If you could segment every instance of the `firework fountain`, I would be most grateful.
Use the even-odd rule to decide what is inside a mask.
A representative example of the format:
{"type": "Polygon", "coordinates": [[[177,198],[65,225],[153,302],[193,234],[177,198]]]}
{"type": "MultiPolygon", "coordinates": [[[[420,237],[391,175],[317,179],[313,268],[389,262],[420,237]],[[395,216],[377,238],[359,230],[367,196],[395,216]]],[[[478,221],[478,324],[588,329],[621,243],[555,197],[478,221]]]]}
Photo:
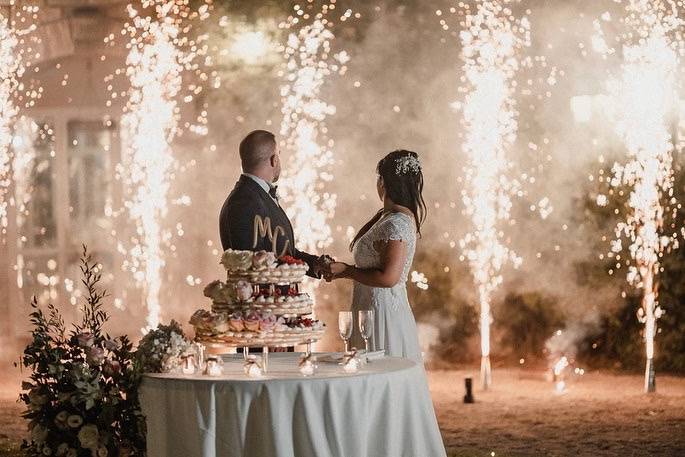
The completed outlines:
{"type": "MultiPolygon", "coordinates": [[[[35,24],[39,10],[38,5],[27,3],[19,7],[11,19],[0,14],[0,237],[4,244],[10,222],[9,207],[14,205],[16,217],[16,245],[20,251],[25,239],[20,233],[29,210],[28,206],[31,196],[31,191],[29,178],[34,164],[35,152],[33,141],[39,131],[41,136],[48,134],[47,129],[41,129],[28,117],[20,115],[21,102],[27,107],[31,107],[42,95],[42,87],[37,88],[23,85],[21,79],[27,69],[32,66],[32,58],[39,58],[34,46],[39,41],[32,34],[36,28],[35,24]]],[[[24,284],[24,261],[22,253],[18,253],[14,267],[17,275],[17,286],[21,289],[24,284]]]]}
{"type": "Polygon", "coordinates": [[[679,62],[678,52],[682,47],[682,19],[678,17],[675,3],[664,1],[630,0],[626,5],[626,15],[624,22],[628,29],[623,38],[623,62],[619,76],[609,82],[609,92],[615,102],[613,114],[616,131],[626,145],[629,160],[625,165],[614,164],[611,183],[613,187],[627,186],[630,190],[628,202],[629,214],[616,227],[616,238],[612,250],[616,253],[621,251],[621,238],[630,241],[629,250],[632,260],[627,277],[629,282],[644,292],[638,316],[645,326],[644,333],[646,352],[645,391],[655,392],[655,381],[653,360],[656,322],[662,311],[658,303],[658,275],[661,269],[660,259],[665,249],[677,247],[677,238],[664,235],[664,217],[671,205],[674,212],[672,154],[674,149],[669,131],[669,117],[676,99],[676,74],[679,62]]]}
{"type": "Polygon", "coordinates": [[[511,165],[507,155],[517,135],[517,113],[513,96],[516,88],[515,76],[520,67],[519,56],[521,49],[530,45],[529,26],[527,18],[515,19],[506,1],[477,1],[474,10],[467,4],[461,3],[464,18],[460,34],[464,75],[461,91],[465,93],[464,101],[457,106],[462,110],[465,135],[463,149],[469,161],[465,171],[466,188],[462,193],[466,213],[472,220],[472,231],[461,240],[461,247],[471,267],[477,289],[480,309],[481,361],[481,381],[484,389],[491,385],[490,347],[491,299],[493,293],[502,282],[501,269],[510,260],[516,267],[522,260],[505,245],[503,228],[510,221],[511,195],[519,189],[519,182],[508,177],[511,165]]]}
{"type": "MultiPolygon", "coordinates": [[[[28,214],[31,197],[30,180],[31,173],[35,163],[36,153],[34,140],[39,137],[51,137],[51,129],[45,125],[41,127],[25,116],[21,116],[16,120],[14,131],[15,135],[12,141],[13,158],[12,163],[12,174],[14,189],[14,196],[13,200],[16,207],[16,221],[17,233],[21,232],[28,214]]],[[[17,257],[16,269],[17,273],[17,284],[19,288],[23,288],[23,266],[24,262],[23,255],[19,253],[17,257]]],[[[24,243],[24,237],[18,236],[16,242],[17,247],[20,251],[24,243]]]]}
{"type": "MultiPolygon", "coordinates": [[[[13,145],[15,123],[19,113],[19,107],[16,103],[18,93],[22,86],[20,80],[30,63],[33,39],[28,38],[36,26],[32,24],[25,28],[17,27],[17,20],[11,20],[0,13],[0,228],[4,238],[8,224],[8,211],[10,204],[14,203],[14,199],[8,198],[16,177],[20,176],[31,161],[22,155],[21,145],[13,145]]],[[[27,19],[35,19],[38,12],[38,6],[26,4],[19,9],[16,17],[21,23],[25,23],[27,19]]],[[[31,96],[32,91],[27,91],[27,106],[31,106],[34,98],[38,97],[38,90],[31,96]]]]}
{"type": "Polygon", "coordinates": [[[167,212],[170,181],[175,161],[170,143],[178,133],[179,110],[176,99],[182,88],[182,71],[193,68],[192,61],[204,50],[186,36],[189,28],[183,21],[198,17],[203,20],[207,15],[208,5],[204,3],[197,12],[191,12],[182,0],[149,0],[143,2],[142,7],[154,9],[154,17],[141,15],[132,5],[127,6],[130,19],[124,31],[129,37],[126,75],[130,83],[129,97],[122,120],[124,144],[122,162],[118,167],[118,173],[127,190],[128,197],[125,206],[131,219],[135,221],[137,229],[132,248],[118,247],[129,257],[124,266],[132,271],[138,283],[144,287],[147,310],[147,329],[157,327],[160,316],[160,293],[164,261],[164,246],[168,236],[163,228],[162,221],[167,212]]]}
{"type": "Polygon", "coordinates": [[[9,202],[7,198],[12,181],[12,171],[13,153],[12,148],[13,126],[18,110],[14,102],[14,96],[19,84],[19,80],[24,70],[24,66],[21,61],[21,56],[18,48],[19,42],[16,31],[12,28],[9,20],[0,14],[0,225],[4,237],[8,224],[8,210],[9,202]]]}
{"type": "MultiPolygon", "coordinates": [[[[333,163],[332,140],[326,138],[325,117],[335,114],[335,107],[320,98],[322,87],[328,76],[336,72],[342,74],[346,71],[347,54],[343,51],[331,55],[331,43],[334,37],[331,27],[331,20],[326,17],[332,4],[323,6],[322,12],[317,13],[311,22],[290,33],[284,51],[286,61],[283,76],[285,81],[281,88],[283,118],[280,131],[285,140],[285,146],[289,153],[282,180],[283,199],[296,231],[299,235],[298,242],[304,250],[319,251],[329,246],[332,241],[331,230],[328,222],[333,216],[336,204],[336,196],[325,191],[325,184],[333,179],[330,169],[333,163]]],[[[301,21],[309,19],[309,14],[296,5],[295,13],[284,26],[291,29],[301,21]]],[[[353,13],[349,10],[341,17],[348,18],[353,13]]]]}

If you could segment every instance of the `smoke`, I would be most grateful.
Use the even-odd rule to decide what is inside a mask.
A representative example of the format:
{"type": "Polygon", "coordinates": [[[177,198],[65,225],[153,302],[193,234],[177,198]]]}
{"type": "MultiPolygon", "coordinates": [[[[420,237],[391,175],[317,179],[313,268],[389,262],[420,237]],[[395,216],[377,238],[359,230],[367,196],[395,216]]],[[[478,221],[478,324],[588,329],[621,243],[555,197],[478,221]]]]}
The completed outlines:
{"type": "MultiPolygon", "coordinates": [[[[331,222],[333,241],[328,253],[341,260],[352,261],[347,247],[350,231],[358,229],[380,206],[375,189],[375,164],[382,156],[399,147],[419,152],[426,179],[424,195],[430,210],[418,249],[425,252],[449,252],[452,260],[444,266],[460,272],[458,240],[468,231],[461,196],[464,157],[461,151],[461,117],[449,105],[460,98],[459,38],[442,30],[435,12],[444,2],[349,2],[362,16],[335,27],[332,53],[345,49],[351,58],[345,76],[330,76],[322,88],[322,99],[336,107],[336,113],[328,118],[326,136],[334,140],[331,191],[337,195],[336,214],[331,222]]],[[[599,95],[610,64],[590,51],[594,19],[601,16],[611,2],[578,2],[522,2],[522,9],[530,8],[533,68],[519,83],[528,93],[517,99],[520,115],[518,139],[512,152],[517,177],[526,176],[522,196],[514,201],[513,223],[506,231],[507,240],[524,261],[517,271],[508,266],[503,272],[505,281],[493,299],[496,306],[507,293],[532,290],[555,297],[567,321],[563,344],[550,340],[550,345],[570,348],[620,301],[620,282],[598,275],[587,279],[581,266],[607,250],[601,238],[606,233],[586,214],[583,203],[596,184],[588,179],[601,166],[596,157],[622,149],[609,124],[598,111],[589,123],[576,122],[570,104],[574,95],[599,95]],[[538,204],[547,197],[553,212],[542,219],[538,204]]],[[[169,232],[168,256],[160,293],[161,321],[176,319],[184,324],[194,309],[208,305],[202,295],[202,285],[225,274],[219,264],[218,212],[240,173],[237,147],[243,136],[253,129],[266,128],[276,132],[281,122],[277,47],[259,44],[260,60],[231,55],[231,42],[218,28],[207,40],[214,49],[216,75],[223,83],[197,103],[197,111],[208,111],[208,136],[186,134],[172,145],[180,165],[169,193],[172,200],[185,195],[190,204],[171,207],[165,223],[169,232]]],[[[117,258],[106,258],[105,267],[115,273],[107,285],[119,305],[114,311],[110,333],[126,332],[137,336],[146,314],[139,291],[128,287],[131,278],[118,271],[117,258]]],[[[260,36],[275,42],[285,39],[277,25],[289,12],[250,6],[253,2],[244,2],[244,14],[229,14],[226,27],[239,31],[247,28],[251,41],[260,36]]],[[[334,347],[337,310],[349,307],[350,283],[323,284],[318,290],[317,315],[329,324],[329,339],[321,349],[334,347]]],[[[61,73],[43,82],[47,94],[71,89],[61,87],[61,73]]],[[[24,319],[24,303],[15,303],[17,319],[24,319]]],[[[472,297],[473,292],[465,289],[464,296],[472,297]]],[[[497,321],[497,305],[492,313],[497,321]]]]}

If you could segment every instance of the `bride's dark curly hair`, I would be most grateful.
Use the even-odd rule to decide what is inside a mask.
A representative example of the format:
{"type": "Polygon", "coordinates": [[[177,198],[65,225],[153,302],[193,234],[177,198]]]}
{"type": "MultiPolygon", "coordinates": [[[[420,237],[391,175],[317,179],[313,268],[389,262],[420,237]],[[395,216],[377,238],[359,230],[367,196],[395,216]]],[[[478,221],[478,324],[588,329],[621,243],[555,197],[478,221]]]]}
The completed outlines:
{"type": "MultiPolygon", "coordinates": [[[[386,196],[394,203],[408,208],[413,214],[416,224],[418,234],[421,234],[420,230],[427,214],[427,209],[422,194],[424,182],[421,168],[419,164],[417,152],[403,150],[395,150],[387,155],[378,162],[376,170],[379,177],[382,178],[386,196]]],[[[383,215],[383,209],[381,209],[358,231],[350,245],[350,251],[355,244],[383,215]]]]}

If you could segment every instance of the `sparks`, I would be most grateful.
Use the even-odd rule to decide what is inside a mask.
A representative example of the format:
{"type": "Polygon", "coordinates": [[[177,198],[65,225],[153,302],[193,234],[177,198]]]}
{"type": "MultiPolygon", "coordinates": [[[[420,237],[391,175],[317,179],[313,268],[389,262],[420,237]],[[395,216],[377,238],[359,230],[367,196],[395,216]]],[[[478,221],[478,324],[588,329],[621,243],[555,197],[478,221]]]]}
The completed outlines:
{"type": "Polygon", "coordinates": [[[628,203],[629,211],[624,221],[617,224],[615,231],[617,240],[625,239],[630,242],[629,251],[633,262],[628,271],[627,279],[632,285],[643,290],[643,296],[638,316],[645,326],[644,333],[646,352],[645,390],[651,392],[655,390],[653,362],[656,321],[662,312],[658,302],[658,276],[660,268],[660,257],[666,248],[677,248],[677,238],[663,235],[664,215],[668,210],[663,200],[673,200],[673,181],[672,154],[674,148],[669,130],[669,115],[677,98],[676,87],[676,74],[679,63],[677,47],[682,47],[681,31],[684,23],[677,15],[677,8],[671,2],[638,0],[630,0],[626,6],[627,15],[623,23],[628,27],[623,44],[623,61],[619,76],[609,82],[609,91],[616,104],[613,114],[616,131],[625,144],[629,160],[626,164],[615,164],[611,186],[626,186],[630,188],[628,203]]]}
{"type": "Polygon", "coordinates": [[[8,210],[9,202],[7,198],[12,182],[12,164],[13,160],[12,147],[12,132],[14,120],[18,112],[13,99],[19,83],[18,79],[23,71],[20,56],[17,50],[18,40],[7,19],[0,13],[0,228],[3,233],[3,238],[8,225],[8,210]]]}
{"type": "Polygon", "coordinates": [[[343,51],[331,56],[331,41],[335,38],[330,28],[330,21],[323,19],[323,14],[319,13],[311,24],[303,26],[296,32],[290,33],[285,48],[285,69],[283,73],[285,81],[281,88],[283,117],[280,132],[285,139],[285,146],[289,153],[282,180],[283,199],[296,231],[299,235],[298,242],[304,250],[321,251],[332,243],[332,234],[328,221],[333,217],[336,204],[336,196],[325,191],[325,184],[333,179],[330,169],[333,163],[333,141],[326,138],[325,118],[335,113],[335,107],[320,98],[321,89],[329,75],[335,72],[344,73],[348,55],[343,51]]]}
{"type": "Polygon", "coordinates": [[[569,362],[567,356],[562,356],[555,364],[553,368],[553,375],[555,386],[555,391],[560,394],[564,392],[566,387],[566,383],[564,379],[564,373],[565,369],[569,366],[569,362]]]}
{"type": "Polygon", "coordinates": [[[465,140],[462,147],[468,159],[465,179],[466,187],[462,194],[466,214],[472,219],[472,231],[459,242],[470,265],[478,293],[480,309],[480,328],[482,357],[481,378],[484,389],[491,384],[490,351],[491,296],[493,292],[502,282],[501,268],[510,260],[516,267],[522,260],[504,244],[502,227],[509,220],[512,194],[519,188],[518,182],[508,177],[511,166],[507,153],[516,138],[517,130],[517,114],[514,97],[516,83],[514,78],[520,67],[518,56],[522,48],[530,45],[529,25],[526,17],[516,20],[507,5],[509,1],[481,1],[476,2],[476,12],[471,12],[467,4],[463,4],[465,25],[460,33],[463,67],[466,85],[462,90],[467,93],[461,106],[465,131],[465,140]]]}
{"type": "MultiPolygon", "coordinates": [[[[182,73],[184,69],[192,69],[191,62],[199,55],[198,46],[186,37],[181,18],[206,17],[208,5],[201,5],[197,12],[190,13],[185,3],[173,0],[150,0],[143,3],[142,7],[154,7],[156,19],[142,15],[131,5],[127,6],[130,19],[126,31],[130,37],[126,74],[130,83],[128,102],[121,120],[124,145],[121,163],[117,169],[127,191],[126,208],[137,229],[132,248],[119,247],[129,257],[124,266],[132,271],[136,280],[144,289],[147,311],[147,329],[156,328],[160,318],[160,293],[165,260],[164,247],[168,237],[162,224],[168,209],[171,173],[175,163],[171,143],[178,133],[179,111],[176,99],[182,89],[182,73]],[[185,52],[183,46],[197,50],[185,52]]],[[[191,86],[197,94],[201,88],[191,86]]],[[[193,100],[191,94],[184,99],[193,100]]]]}

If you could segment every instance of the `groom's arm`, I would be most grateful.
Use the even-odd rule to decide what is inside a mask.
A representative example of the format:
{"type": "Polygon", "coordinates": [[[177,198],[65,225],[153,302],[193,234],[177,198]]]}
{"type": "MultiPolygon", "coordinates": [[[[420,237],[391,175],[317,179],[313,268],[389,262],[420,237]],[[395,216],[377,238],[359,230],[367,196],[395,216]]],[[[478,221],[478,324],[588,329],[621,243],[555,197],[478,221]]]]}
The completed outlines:
{"type": "Polygon", "coordinates": [[[293,257],[303,261],[307,264],[309,268],[307,274],[309,276],[317,279],[321,279],[323,272],[322,270],[325,259],[326,256],[318,256],[294,249],[293,257]]]}

